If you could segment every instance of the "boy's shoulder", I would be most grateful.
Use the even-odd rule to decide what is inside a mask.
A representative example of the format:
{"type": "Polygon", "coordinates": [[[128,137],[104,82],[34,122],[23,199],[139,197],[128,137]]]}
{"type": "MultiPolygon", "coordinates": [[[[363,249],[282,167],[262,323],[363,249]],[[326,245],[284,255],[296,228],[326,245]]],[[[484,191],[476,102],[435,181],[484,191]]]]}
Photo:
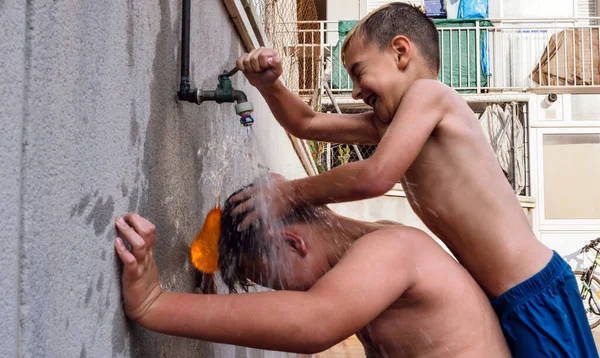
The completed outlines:
{"type": "Polygon", "coordinates": [[[456,91],[438,80],[434,79],[427,79],[423,78],[414,80],[409,86],[402,99],[402,102],[408,102],[422,108],[439,109],[447,105],[449,102],[458,100],[463,98],[456,91]]]}
{"type": "Polygon", "coordinates": [[[414,80],[408,88],[407,93],[416,93],[421,96],[428,97],[434,97],[451,93],[458,95],[458,93],[448,86],[437,79],[432,79],[423,78],[414,80]]]}
{"type": "Polygon", "coordinates": [[[466,113],[472,113],[467,103],[461,94],[459,94],[456,90],[437,80],[431,79],[416,79],[409,87],[403,99],[415,103],[420,107],[426,110],[433,110],[440,114],[444,118],[450,113],[458,113],[462,115],[466,113]]]}
{"type": "MultiPolygon", "coordinates": [[[[399,224],[389,221],[381,222],[381,227],[366,235],[358,239],[353,246],[357,249],[363,251],[387,253],[393,252],[398,258],[407,257],[414,257],[420,251],[428,245],[428,241],[432,241],[430,237],[424,232],[416,228],[399,224]]],[[[398,259],[399,263],[403,260],[398,259]]]]}

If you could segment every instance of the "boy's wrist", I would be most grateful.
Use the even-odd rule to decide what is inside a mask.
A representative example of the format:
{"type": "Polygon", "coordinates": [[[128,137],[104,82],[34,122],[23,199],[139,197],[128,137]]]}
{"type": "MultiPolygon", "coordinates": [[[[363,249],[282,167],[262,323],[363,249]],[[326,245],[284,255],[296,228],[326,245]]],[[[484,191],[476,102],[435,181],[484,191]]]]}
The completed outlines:
{"type": "Polygon", "coordinates": [[[311,204],[305,201],[308,199],[303,195],[303,191],[300,186],[300,180],[294,180],[289,182],[289,190],[286,192],[289,194],[283,194],[288,196],[288,198],[292,206],[297,207],[295,208],[311,204]]]}
{"type": "Polygon", "coordinates": [[[158,288],[152,291],[158,291],[153,295],[151,295],[155,297],[150,297],[149,302],[146,303],[144,309],[140,311],[139,309],[131,315],[130,313],[130,318],[142,326],[147,328],[152,326],[154,321],[154,313],[160,311],[159,306],[162,302],[166,295],[164,291],[163,292],[159,285],[158,288]]]}
{"type": "Polygon", "coordinates": [[[274,94],[280,90],[283,85],[281,81],[278,78],[276,81],[270,84],[266,84],[258,85],[256,87],[259,91],[263,97],[266,96],[274,94]]]}

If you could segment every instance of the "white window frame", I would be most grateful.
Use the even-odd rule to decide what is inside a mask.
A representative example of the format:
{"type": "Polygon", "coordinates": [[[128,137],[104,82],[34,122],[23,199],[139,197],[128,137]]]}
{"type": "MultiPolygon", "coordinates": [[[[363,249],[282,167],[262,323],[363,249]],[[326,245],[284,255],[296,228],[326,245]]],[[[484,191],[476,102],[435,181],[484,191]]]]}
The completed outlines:
{"type": "Polygon", "coordinates": [[[567,94],[557,94],[561,99],[562,109],[558,115],[560,118],[548,120],[542,119],[539,118],[539,112],[544,110],[540,108],[540,104],[547,95],[532,95],[529,100],[530,118],[530,125],[531,129],[540,128],[588,128],[592,130],[596,128],[600,128],[600,118],[597,120],[590,120],[586,121],[580,120],[573,120],[572,118],[571,97],[579,95],[579,94],[567,94]]]}
{"type": "Polygon", "coordinates": [[[536,148],[536,155],[531,157],[532,163],[532,168],[536,168],[531,177],[532,181],[532,191],[537,193],[538,204],[539,202],[537,213],[534,217],[534,227],[538,232],[559,231],[596,231],[600,230],[600,219],[548,219],[545,217],[544,174],[544,167],[543,136],[547,134],[600,134],[600,124],[596,127],[543,127],[535,129],[535,134],[531,133],[532,148],[536,148]]]}

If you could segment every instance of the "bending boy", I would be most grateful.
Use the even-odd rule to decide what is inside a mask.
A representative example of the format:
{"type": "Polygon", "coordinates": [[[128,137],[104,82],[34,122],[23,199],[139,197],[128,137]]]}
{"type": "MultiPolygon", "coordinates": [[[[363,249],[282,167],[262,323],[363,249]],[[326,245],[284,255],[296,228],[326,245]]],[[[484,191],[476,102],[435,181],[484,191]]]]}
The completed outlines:
{"type": "Polygon", "coordinates": [[[361,222],[339,216],[324,207],[299,209],[292,212],[279,227],[266,230],[262,227],[237,233],[238,217],[231,216],[233,205],[229,200],[224,207],[220,245],[220,271],[223,279],[232,292],[256,283],[281,291],[227,295],[204,295],[163,292],[160,285],[158,271],[152,255],[155,236],[153,224],[135,214],[128,214],[116,222],[123,238],[130,242],[133,251],[127,251],[120,238],[115,243],[117,252],[124,264],[122,281],[126,315],[144,327],[159,332],[217,342],[265,349],[304,353],[318,353],[356,333],[363,344],[367,357],[510,357],[509,352],[497,319],[485,295],[467,272],[425,233],[410,227],[361,222]]]}
{"type": "Polygon", "coordinates": [[[409,4],[391,3],[376,10],[359,22],[348,34],[342,48],[342,58],[353,82],[353,97],[363,101],[374,109],[361,115],[315,113],[299,98],[286,89],[278,79],[282,71],[281,62],[272,50],[261,48],[238,59],[237,66],[263,95],[279,123],[295,137],[337,143],[360,144],[378,144],[377,151],[366,160],[343,165],[319,175],[289,182],[276,180],[272,185],[247,190],[236,197],[235,201],[245,201],[237,212],[264,207],[269,208],[269,213],[253,211],[240,226],[246,227],[263,215],[275,221],[293,207],[351,201],[381,196],[400,181],[414,211],[433,233],[446,244],[491,299],[512,352],[515,356],[530,357],[552,354],[564,356],[598,356],[573,274],[566,262],[537,240],[515,194],[506,179],[476,117],[460,95],[437,80],[439,65],[438,32],[430,19],[409,4]],[[264,205],[256,205],[259,198],[266,200],[264,205]]]}

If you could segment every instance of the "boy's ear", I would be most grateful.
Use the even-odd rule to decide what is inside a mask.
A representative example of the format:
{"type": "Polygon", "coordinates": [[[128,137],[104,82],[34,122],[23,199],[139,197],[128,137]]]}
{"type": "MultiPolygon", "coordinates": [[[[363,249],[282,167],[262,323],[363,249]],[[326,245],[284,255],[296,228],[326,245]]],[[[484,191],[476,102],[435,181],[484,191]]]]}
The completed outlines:
{"type": "Polygon", "coordinates": [[[287,231],[283,233],[282,233],[287,244],[301,257],[305,257],[307,254],[307,250],[306,245],[303,239],[297,235],[291,232],[287,231]]]}
{"type": "Polygon", "coordinates": [[[397,65],[400,70],[404,70],[408,64],[410,60],[412,49],[411,43],[409,39],[405,36],[401,35],[397,35],[392,39],[391,43],[392,51],[395,53],[397,65]]]}

